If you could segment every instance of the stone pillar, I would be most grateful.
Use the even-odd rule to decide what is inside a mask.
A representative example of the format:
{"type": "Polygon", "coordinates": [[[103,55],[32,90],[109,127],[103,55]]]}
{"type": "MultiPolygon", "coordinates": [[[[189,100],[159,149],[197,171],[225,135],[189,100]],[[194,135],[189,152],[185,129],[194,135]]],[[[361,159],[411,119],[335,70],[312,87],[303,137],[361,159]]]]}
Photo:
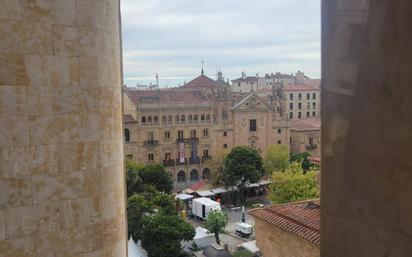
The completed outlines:
{"type": "Polygon", "coordinates": [[[322,55],[322,180],[321,204],[322,208],[321,257],[411,256],[412,250],[412,114],[412,2],[408,0],[324,0],[322,10],[322,55]]]}
{"type": "Polygon", "coordinates": [[[0,198],[0,257],[126,257],[126,246],[124,182],[119,27],[119,11],[118,0],[0,0],[0,198]]]}

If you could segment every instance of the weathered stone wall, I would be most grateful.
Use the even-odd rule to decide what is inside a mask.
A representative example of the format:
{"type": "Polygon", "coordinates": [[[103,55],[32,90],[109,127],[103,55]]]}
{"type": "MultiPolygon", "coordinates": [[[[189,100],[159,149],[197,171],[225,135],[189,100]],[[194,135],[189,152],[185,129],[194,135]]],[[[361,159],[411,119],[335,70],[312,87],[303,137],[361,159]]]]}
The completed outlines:
{"type": "Polygon", "coordinates": [[[109,256],[126,257],[122,129],[118,0],[0,0],[0,242],[0,257],[58,257],[62,256],[91,257],[109,256]]]}
{"type": "Polygon", "coordinates": [[[298,237],[275,226],[259,219],[255,219],[256,240],[257,246],[261,251],[264,257],[320,257],[320,250],[319,246],[312,243],[302,238],[298,237]]]}
{"type": "Polygon", "coordinates": [[[412,167],[411,156],[412,134],[412,78],[411,74],[412,66],[412,2],[408,0],[331,0],[323,2],[323,16],[322,45],[323,49],[322,72],[322,190],[321,198],[322,212],[322,234],[321,253],[322,257],[412,256],[412,167]]]}

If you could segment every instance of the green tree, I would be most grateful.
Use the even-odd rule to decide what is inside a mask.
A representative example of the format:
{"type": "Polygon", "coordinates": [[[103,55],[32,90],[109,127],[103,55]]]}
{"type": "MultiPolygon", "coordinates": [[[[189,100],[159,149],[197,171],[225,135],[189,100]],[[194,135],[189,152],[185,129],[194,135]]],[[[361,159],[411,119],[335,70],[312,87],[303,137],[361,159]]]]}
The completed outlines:
{"type": "Polygon", "coordinates": [[[166,172],[163,166],[158,164],[154,164],[156,165],[148,165],[143,168],[139,171],[139,176],[141,179],[143,184],[150,184],[155,186],[157,190],[162,191],[160,192],[170,193],[173,188],[173,181],[171,176],[170,173],[166,172]]]}
{"type": "Polygon", "coordinates": [[[204,221],[204,225],[207,230],[212,233],[214,233],[217,245],[218,244],[220,244],[220,240],[219,235],[222,231],[223,232],[225,227],[228,222],[228,215],[218,210],[213,210],[208,213],[206,220],[204,221]]]}
{"type": "Polygon", "coordinates": [[[262,159],[259,154],[256,150],[250,147],[246,146],[237,146],[228,154],[224,161],[223,180],[227,186],[238,186],[241,194],[241,202],[244,203],[244,191],[247,184],[251,183],[255,183],[260,180],[264,173],[262,163],[262,159]]]}
{"type": "Polygon", "coordinates": [[[218,150],[214,155],[212,159],[206,162],[211,171],[211,183],[215,185],[219,185],[222,182],[223,176],[224,158],[228,155],[228,151],[224,150],[218,150]]]}
{"type": "Polygon", "coordinates": [[[139,172],[144,166],[144,165],[127,159],[126,164],[126,176],[127,196],[129,197],[135,193],[136,193],[140,192],[142,184],[142,181],[139,176],[139,172]]]}
{"type": "Polygon", "coordinates": [[[271,177],[272,183],[270,186],[271,191],[270,195],[270,199],[275,203],[283,203],[306,200],[315,198],[319,197],[318,182],[318,170],[311,169],[305,173],[304,173],[300,163],[298,162],[292,162],[287,169],[282,172],[273,172],[271,177]]]}
{"type": "Polygon", "coordinates": [[[297,161],[301,163],[302,168],[304,172],[308,171],[311,167],[315,167],[314,166],[309,160],[310,155],[308,152],[304,152],[302,153],[296,153],[291,155],[290,158],[290,162],[294,162],[297,161]]]}
{"type": "Polygon", "coordinates": [[[144,227],[142,235],[142,245],[148,253],[149,257],[159,257],[182,256],[181,241],[191,241],[195,235],[195,231],[194,228],[179,217],[175,215],[171,216],[163,215],[154,215],[146,218],[144,222],[144,227]]]}
{"type": "Polygon", "coordinates": [[[127,209],[128,231],[129,235],[133,236],[134,240],[138,240],[142,238],[142,234],[144,217],[149,213],[152,213],[154,210],[154,206],[152,202],[142,194],[135,194],[128,198],[127,205],[127,209]]]}
{"type": "Polygon", "coordinates": [[[289,165],[289,150],[287,146],[288,145],[280,144],[272,144],[267,147],[263,160],[263,164],[265,171],[269,174],[276,170],[285,170],[289,165]]]}

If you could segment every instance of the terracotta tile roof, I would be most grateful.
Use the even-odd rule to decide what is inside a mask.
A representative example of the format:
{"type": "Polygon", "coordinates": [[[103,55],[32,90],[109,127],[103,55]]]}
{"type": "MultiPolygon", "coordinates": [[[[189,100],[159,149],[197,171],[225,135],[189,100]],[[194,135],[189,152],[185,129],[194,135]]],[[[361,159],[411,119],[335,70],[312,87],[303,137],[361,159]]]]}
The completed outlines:
{"type": "Polygon", "coordinates": [[[123,114],[123,119],[124,123],[134,123],[138,122],[132,117],[133,116],[129,114],[125,114],[124,116],[123,114]]]}
{"type": "Polygon", "coordinates": [[[185,89],[189,88],[202,89],[212,89],[217,88],[218,84],[216,81],[204,75],[200,75],[200,76],[185,84],[181,87],[179,88],[185,89]]]}
{"type": "Polygon", "coordinates": [[[182,91],[172,89],[174,90],[152,90],[154,91],[146,90],[141,90],[125,91],[125,92],[133,103],[136,104],[147,103],[152,101],[166,103],[189,103],[195,104],[204,103],[208,103],[209,101],[208,97],[207,97],[199,91],[182,91]]]}
{"type": "Polygon", "coordinates": [[[314,201],[308,201],[296,203],[291,203],[279,205],[265,206],[267,207],[253,209],[248,212],[256,218],[272,224],[277,227],[311,242],[318,245],[320,244],[320,211],[319,200],[314,201]]]}
{"type": "Polygon", "coordinates": [[[308,85],[287,85],[284,87],[284,91],[289,91],[287,92],[294,91],[319,91],[319,89],[313,87],[308,85]]]}
{"type": "Polygon", "coordinates": [[[320,117],[311,117],[306,119],[294,120],[290,121],[290,129],[293,130],[320,130],[321,128],[321,122],[320,117]]]}

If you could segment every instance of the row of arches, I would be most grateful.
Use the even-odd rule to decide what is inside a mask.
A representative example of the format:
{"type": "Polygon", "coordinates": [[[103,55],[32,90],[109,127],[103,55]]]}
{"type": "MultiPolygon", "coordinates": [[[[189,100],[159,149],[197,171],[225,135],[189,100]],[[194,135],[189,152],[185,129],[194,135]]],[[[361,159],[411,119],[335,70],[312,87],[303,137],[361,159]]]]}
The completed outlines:
{"type": "MultiPolygon", "coordinates": [[[[181,124],[186,122],[191,123],[196,123],[200,122],[205,123],[203,122],[210,123],[211,121],[211,115],[209,114],[200,114],[202,115],[194,114],[195,115],[190,114],[186,117],[185,115],[175,115],[174,120],[172,115],[163,115],[161,119],[162,124],[171,124],[174,122],[173,121],[178,124],[181,124]]],[[[145,125],[147,124],[151,125],[152,124],[158,124],[159,122],[159,117],[157,116],[142,116],[141,119],[141,124],[145,125]]]]}
{"type": "MultiPolygon", "coordinates": [[[[192,169],[189,174],[189,178],[187,178],[186,173],[185,171],[181,170],[177,173],[177,182],[179,183],[183,183],[187,181],[188,179],[192,182],[198,181],[199,179],[199,173],[197,169],[192,169]]],[[[210,172],[209,168],[205,168],[202,173],[202,178],[203,180],[208,179],[210,179],[210,172]]]]}

